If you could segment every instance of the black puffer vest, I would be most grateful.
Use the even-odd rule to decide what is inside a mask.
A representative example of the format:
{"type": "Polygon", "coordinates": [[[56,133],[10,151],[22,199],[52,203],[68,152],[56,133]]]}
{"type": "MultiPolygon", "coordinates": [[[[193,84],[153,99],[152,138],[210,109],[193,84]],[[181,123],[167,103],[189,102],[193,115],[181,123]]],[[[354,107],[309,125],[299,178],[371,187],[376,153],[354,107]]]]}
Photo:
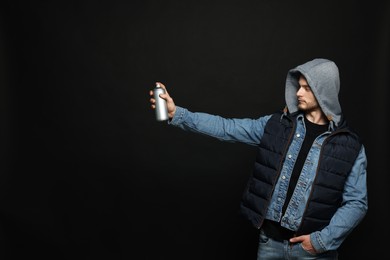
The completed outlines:
{"type": "MultiPolygon", "coordinates": [[[[340,206],[342,201],[342,194],[346,179],[359,153],[361,147],[361,143],[357,135],[344,125],[339,127],[327,137],[322,146],[316,175],[308,202],[299,228],[296,233],[297,235],[310,233],[319,230],[328,225],[332,216],[340,206]]],[[[262,224],[267,211],[276,182],[278,179],[288,148],[292,140],[295,128],[297,113],[286,115],[280,113],[276,113],[270,118],[265,127],[264,134],[259,145],[253,172],[243,196],[241,204],[241,212],[255,227],[260,228],[262,224]]]]}

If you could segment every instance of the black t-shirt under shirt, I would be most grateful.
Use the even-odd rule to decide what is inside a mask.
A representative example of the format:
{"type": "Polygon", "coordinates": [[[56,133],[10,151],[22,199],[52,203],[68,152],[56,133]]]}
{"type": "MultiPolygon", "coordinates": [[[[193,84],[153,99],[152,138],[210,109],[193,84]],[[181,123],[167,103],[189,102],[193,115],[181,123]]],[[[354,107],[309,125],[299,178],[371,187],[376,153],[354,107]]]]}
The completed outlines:
{"type": "MultiPolygon", "coordinates": [[[[321,134],[327,131],[328,127],[328,124],[322,125],[315,124],[311,122],[304,117],[306,129],[306,134],[293,169],[293,171],[290,178],[289,185],[284,204],[282,211],[282,216],[284,214],[292,195],[298,180],[305,161],[308,153],[315,139],[321,134]]],[[[265,232],[268,236],[277,240],[287,240],[292,237],[294,232],[280,226],[280,223],[268,220],[265,220],[263,224],[263,228],[265,232]]]]}

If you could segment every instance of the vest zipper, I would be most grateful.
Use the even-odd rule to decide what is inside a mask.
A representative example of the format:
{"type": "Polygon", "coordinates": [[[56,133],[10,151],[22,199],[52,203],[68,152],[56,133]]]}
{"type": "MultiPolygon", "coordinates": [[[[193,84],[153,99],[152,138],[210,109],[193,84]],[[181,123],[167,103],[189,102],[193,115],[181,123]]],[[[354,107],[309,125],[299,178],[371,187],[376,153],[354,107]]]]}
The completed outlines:
{"type": "MultiPolygon", "coordinates": [[[[296,129],[296,125],[294,120],[287,116],[285,116],[292,124],[292,130],[290,134],[282,155],[278,170],[277,175],[273,184],[272,191],[271,193],[270,193],[271,198],[275,188],[275,184],[277,181],[280,175],[284,160],[288,150],[289,145],[290,146],[292,138],[294,135],[296,129]]],[[[267,211],[271,200],[270,197],[268,198],[267,199],[267,204],[265,214],[266,214],[267,211]]],[[[265,217],[266,216],[264,216],[261,221],[257,227],[259,229],[260,229],[264,221],[265,217]]]]}

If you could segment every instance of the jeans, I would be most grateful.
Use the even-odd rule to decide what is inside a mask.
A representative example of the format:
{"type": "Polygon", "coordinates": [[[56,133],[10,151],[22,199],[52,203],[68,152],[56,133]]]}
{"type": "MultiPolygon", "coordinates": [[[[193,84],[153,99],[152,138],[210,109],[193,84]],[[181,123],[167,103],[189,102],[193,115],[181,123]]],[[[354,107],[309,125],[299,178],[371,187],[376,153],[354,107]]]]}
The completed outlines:
{"type": "Polygon", "coordinates": [[[257,260],[284,260],[282,259],[291,260],[295,259],[298,260],[310,260],[314,259],[333,260],[338,260],[338,255],[336,250],[329,251],[319,254],[314,255],[314,254],[308,252],[302,247],[301,243],[295,243],[293,244],[288,241],[289,240],[279,241],[267,237],[263,230],[260,230],[259,247],[258,246],[257,260]]]}

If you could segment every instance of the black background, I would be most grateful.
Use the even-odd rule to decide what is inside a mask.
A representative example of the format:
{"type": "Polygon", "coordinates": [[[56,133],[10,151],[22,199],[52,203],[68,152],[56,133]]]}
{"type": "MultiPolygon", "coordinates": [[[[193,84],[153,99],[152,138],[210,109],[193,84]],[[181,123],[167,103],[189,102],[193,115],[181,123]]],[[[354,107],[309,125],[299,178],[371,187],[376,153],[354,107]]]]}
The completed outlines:
{"type": "Polygon", "coordinates": [[[389,41],[389,4],[385,1],[160,1],[83,1],[6,1],[1,4],[0,49],[1,120],[0,227],[0,259],[173,259],[256,259],[257,231],[238,215],[239,202],[249,176],[256,149],[242,144],[223,143],[207,137],[184,132],[155,120],[149,101],[149,91],[157,80],[166,85],[176,104],[192,110],[212,113],[227,117],[257,117],[274,112],[284,107],[284,82],[288,69],[317,57],[334,60],[340,69],[341,85],[340,98],[343,111],[350,126],[360,134],[368,156],[369,211],[366,217],[347,239],[340,249],[340,259],[360,259],[368,253],[374,259],[380,259],[387,254],[389,228],[388,149],[388,133],[389,41]]]}

